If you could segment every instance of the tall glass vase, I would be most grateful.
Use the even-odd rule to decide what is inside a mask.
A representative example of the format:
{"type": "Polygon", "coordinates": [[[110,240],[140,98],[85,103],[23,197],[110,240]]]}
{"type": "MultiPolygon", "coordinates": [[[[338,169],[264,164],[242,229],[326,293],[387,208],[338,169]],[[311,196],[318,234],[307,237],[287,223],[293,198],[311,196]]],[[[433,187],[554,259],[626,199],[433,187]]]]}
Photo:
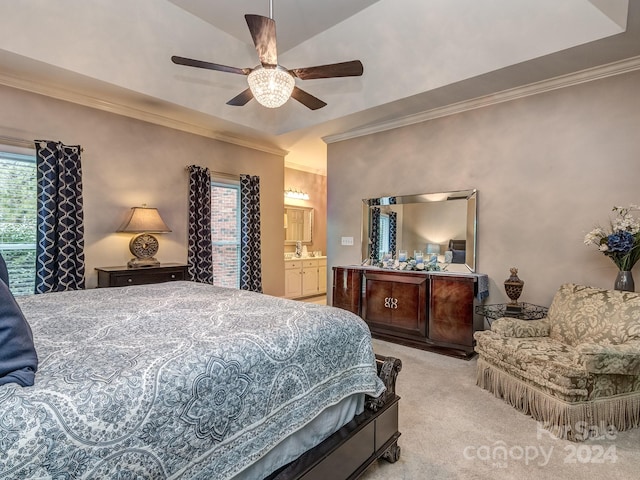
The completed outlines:
{"type": "Polygon", "coordinates": [[[635,287],[634,280],[631,271],[619,271],[615,280],[614,289],[617,290],[635,292],[635,287]]]}

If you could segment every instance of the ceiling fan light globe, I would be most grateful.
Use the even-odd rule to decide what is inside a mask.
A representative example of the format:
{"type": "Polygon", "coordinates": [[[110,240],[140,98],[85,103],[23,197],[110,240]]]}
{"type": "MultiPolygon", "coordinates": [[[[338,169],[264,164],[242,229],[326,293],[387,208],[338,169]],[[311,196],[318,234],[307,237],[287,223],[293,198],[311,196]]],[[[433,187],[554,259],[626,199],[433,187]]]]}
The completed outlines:
{"type": "Polygon", "coordinates": [[[283,105],[290,97],[295,85],[295,81],[292,75],[285,69],[279,66],[272,68],[265,68],[259,65],[247,77],[249,87],[255,99],[262,105],[268,108],[277,108],[283,105]]]}

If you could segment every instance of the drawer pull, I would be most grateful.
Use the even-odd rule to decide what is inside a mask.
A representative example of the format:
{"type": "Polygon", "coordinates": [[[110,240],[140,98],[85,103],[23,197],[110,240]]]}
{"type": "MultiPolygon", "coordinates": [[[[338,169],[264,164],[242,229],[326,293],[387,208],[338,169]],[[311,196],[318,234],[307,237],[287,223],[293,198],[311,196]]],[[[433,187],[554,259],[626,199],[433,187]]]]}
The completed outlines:
{"type": "Polygon", "coordinates": [[[127,281],[128,283],[132,283],[133,281],[133,279],[132,278],[128,278],[127,281]]]}
{"type": "Polygon", "coordinates": [[[393,309],[397,309],[398,307],[398,299],[391,297],[385,297],[384,302],[385,309],[386,308],[393,309]]]}
{"type": "Polygon", "coordinates": [[[171,276],[171,279],[175,279],[176,277],[175,273],[174,275],[173,273],[171,276]]]}

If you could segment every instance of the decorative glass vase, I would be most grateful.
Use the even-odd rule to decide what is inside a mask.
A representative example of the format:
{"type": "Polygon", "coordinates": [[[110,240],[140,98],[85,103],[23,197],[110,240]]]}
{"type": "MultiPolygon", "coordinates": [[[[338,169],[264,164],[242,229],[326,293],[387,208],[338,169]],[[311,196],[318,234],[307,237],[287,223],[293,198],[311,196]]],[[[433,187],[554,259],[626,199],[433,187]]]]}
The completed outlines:
{"type": "Polygon", "coordinates": [[[635,287],[634,280],[631,271],[618,271],[614,286],[615,290],[635,292],[635,287]]]}

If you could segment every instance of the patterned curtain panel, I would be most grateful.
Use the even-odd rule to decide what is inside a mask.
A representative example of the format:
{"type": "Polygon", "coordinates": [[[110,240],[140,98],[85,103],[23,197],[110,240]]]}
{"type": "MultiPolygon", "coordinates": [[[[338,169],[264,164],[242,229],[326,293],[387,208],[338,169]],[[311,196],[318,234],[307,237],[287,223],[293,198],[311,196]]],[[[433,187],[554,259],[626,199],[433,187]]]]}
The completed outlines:
{"type": "Polygon", "coordinates": [[[380,208],[374,206],[371,210],[370,246],[371,244],[370,258],[375,261],[379,260],[380,244],[380,208]]]}
{"type": "Polygon", "coordinates": [[[37,190],[37,228],[36,261],[36,276],[35,293],[42,293],[84,289],[85,285],[85,266],[81,155],[81,146],[66,146],[59,142],[36,140],[37,190]]]}
{"type": "Polygon", "coordinates": [[[187,167],[189,174],[189,203],[188,226],[188,273],[191,281],[209,284],[213,284],[213,262],[211,228],[211,182],[209,168],[192,165],[187,167]]]}
{"type": "Polygon", "coordinates": [[[260,184],[258,176],[244,175],[243,173],[240,178],[241,212],[241,249],[240,272],[240,289],[262,293],[261,268],[261,247],[260,224],[260,184]]]}
{"type": "Polygon", "coordinates": [[[393,256],[397,258],[396,254],[396,250],[397,222],[397,212],[389,212],[389,249],[393,256]]]}

